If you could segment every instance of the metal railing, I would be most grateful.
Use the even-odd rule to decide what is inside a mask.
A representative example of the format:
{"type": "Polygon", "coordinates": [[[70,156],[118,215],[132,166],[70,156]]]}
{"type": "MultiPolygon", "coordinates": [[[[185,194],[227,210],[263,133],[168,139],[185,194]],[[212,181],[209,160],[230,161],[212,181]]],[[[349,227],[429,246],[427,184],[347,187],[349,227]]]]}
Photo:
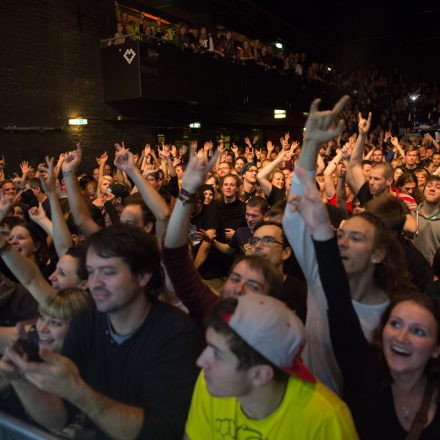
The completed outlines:
{"type": "Polygon", "coordinates": [[[0,411],[0,440],[59,440],[64,437],[58,436],[19,419],[0,411]]]}

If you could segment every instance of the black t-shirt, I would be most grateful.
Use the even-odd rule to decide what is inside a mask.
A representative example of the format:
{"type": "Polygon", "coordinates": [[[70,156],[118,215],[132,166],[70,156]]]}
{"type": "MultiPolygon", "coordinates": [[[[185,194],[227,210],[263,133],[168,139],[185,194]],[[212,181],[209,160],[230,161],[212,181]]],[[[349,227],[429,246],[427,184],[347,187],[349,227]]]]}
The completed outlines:
{"type": "Polygon", "coordinates": [[[306,319],[307,303],[307,286],[306,282],[288,274],[283,284],[282,289],[278,298],[284,302],[294,311],[304,324],[306,319]]]}
{"type": "Polygon", "coordinates": [[[246,255],[246,251],[249,246],[249,240],[253,235],[249,227],[245,226],[243,227],[239,227],[233,237],[230,243],[230,247],[236,250],[239,255],[246,255]]]}
{"type": "MultiPolygon", "coordinates": [[[[151,303],[150,311],[142,324],[129,338],[119,345],[112,339],[107,315],[96,310],[87,311],[78,318],[72,321],[64,343],[63,354],[71,359],[79,369],[82,379],[96,391],[125,404],[143,408],[145,412],[144,423],[139,435],[140,439],[175,439],[183,437],[184,427],[195,381],[198,373],[196,359],[202,348],[201,335],[192,320],[175,307],[159,302],[151,303]]],[[[77,411],[72,405],[68,405],[70,423],[77,411]]],[[[97,438],[109,438],[96,427],[97,438]]]]}
{"type": "MultiPolygon", "coordinates": [[[[225,229],[228,228],[236,230],[242,226],[246,226],[245,215],[245,204],[238,199],[231,203],[225,203],[223,200],[215,202],[216,215],[217,219],[216,238],[219,242],[230,244],[230,241],[225,238],[225,229]]],[[[226,276],[234,260],[232,257],[222,253],[213,246],[212,245],[206,262],[198,269],[204,279],[220,278],[226,276]]]]}
{"type": "Polygon", "coordinates": [[[371,200],[372,200],[373,197],[370,191],[368,182],[365,182],[361,187],[358,192],[356,196],[359,200],[360,202],[360,206],[364,207],[367,202],[371,200]]]}
{"type": "Polygon", "coordinates": [[[277,202],[286,199],[286,193],[285,189],[280,189],[272,185],[272,189],[267,199],[268,204],[271,206],[277,202]]]}
{"type": "Polygon", "coordinates": [[[38,304],[26,288],[20,284],[17,284],[1,276],[0,281],[0,326],[13,326],[17,323],[23,321],[27,321],[38,317],[38,304]]]}

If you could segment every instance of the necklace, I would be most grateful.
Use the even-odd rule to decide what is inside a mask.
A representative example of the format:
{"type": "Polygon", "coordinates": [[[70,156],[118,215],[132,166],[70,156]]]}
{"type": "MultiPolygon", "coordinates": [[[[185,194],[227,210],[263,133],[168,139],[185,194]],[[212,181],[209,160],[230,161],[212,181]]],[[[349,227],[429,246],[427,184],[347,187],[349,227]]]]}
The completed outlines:
{"type": "Polygon", "coordinates": [[[405,406],[402,406],[403,415],[403,419],[405,422],[409,422],[411,418],[411,413],[410,409],[405,406]]]}

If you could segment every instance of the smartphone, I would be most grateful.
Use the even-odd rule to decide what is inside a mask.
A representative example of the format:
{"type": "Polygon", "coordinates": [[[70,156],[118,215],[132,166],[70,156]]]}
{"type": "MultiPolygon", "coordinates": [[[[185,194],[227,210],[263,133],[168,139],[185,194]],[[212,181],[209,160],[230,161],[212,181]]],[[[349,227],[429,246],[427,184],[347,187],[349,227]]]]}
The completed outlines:
{"type": "Polygon", "coordinates": [[[39,354],[39,347],[37,342],[32,338],[28,336],[27,338],[20,338],[14,342],[13,347],[18,354],[23,357],[26,355],[27,360],[33,362],[43,362],[39,354]]]}

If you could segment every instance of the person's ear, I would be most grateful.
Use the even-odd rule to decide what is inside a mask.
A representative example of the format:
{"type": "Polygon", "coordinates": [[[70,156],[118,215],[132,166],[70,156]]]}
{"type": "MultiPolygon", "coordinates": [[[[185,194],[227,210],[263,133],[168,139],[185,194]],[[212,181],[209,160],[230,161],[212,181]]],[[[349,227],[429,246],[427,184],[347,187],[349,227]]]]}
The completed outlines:
{"type": "Polygon", "coordinates": [[[154,223],[152,222],[147,222],[147,223],[144,228],[145,231],[149,234],[151,234],[153,231],[154,227],[154,223]]]}
{"type": "Polygon", "coordinates": [[[82,280],[78,285],[79,288],[85,290],[87,288],[88,282],[87,280],[82,280]]]}
{"type": "Polygon", "coordinates": [[[253,386],[257,387],[261,387],[265,385],[273,379],[274,375],[274,371],[272,367],[266,364],[261,364],[250,368],[251,380],[253,386]]]}
{"type": "Polygon", "coordinates": [[[376,249],[378,250],[373,251],[371,258],[371,262],[374,264],[378,264],[382,263],[384,259],[386,254],[385,254],[384,250],[380,249],[376,249]]]}
{"type": "Polygon", "coordinates": [[[292,250],[290,246],[285,246],[287,247],[283,248],[283,255],[282,257],[283,261],[287,260],[292,254],[292,250]]]}
{"type": "Polygon", "coordinates": [[[146,274],[139,275],[139,284],[142,288],[146,287],[150,280],[152,276],[152,273],[144,273],[146,274]]]}

